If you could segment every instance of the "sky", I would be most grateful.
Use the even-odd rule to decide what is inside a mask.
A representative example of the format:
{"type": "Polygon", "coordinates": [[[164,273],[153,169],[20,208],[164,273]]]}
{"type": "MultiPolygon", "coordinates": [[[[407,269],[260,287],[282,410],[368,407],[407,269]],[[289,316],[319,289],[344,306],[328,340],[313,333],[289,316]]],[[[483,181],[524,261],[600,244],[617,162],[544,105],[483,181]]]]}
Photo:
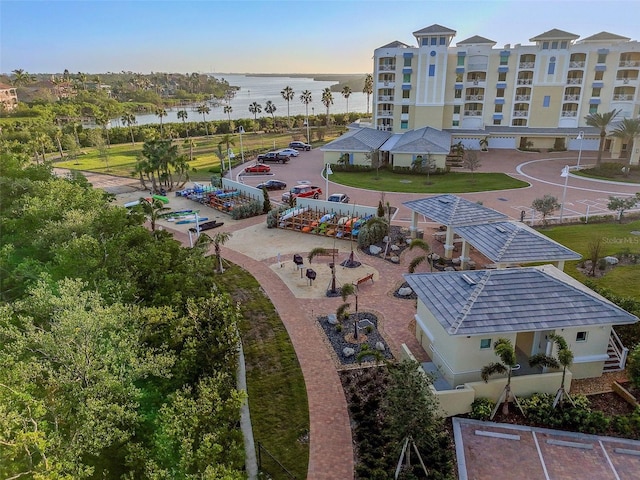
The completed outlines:
{"type": "Polygon", "coordinates": [[[436,23],[457,31],[454,43],[477,34],[495,41],[498,47],[515,43],[527,44],[531,38],[555,27],[584,37],[606,31],[639,40],[637,25],[640,14],[640,0],[501,0],[485,1],[439,0],[312,0],[256,1],[92,0],[0,0],[0,74],[22,69],[30,73],[61,73],[65,68],[71,72],[98,73],[128,71],[144,73],[157,72],[282,73],[367,73],[373,70],[373,50],[397,39],[412,46],[417,44],[411,33],[436,23]]]}

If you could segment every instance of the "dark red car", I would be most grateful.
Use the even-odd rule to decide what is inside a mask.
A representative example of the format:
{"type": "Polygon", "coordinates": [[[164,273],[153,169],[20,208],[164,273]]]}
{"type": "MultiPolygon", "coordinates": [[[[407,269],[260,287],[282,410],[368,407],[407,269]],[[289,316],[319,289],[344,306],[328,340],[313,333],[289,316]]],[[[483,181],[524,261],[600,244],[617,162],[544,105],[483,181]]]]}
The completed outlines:
{"type": "Polygon", "coordinates": [[[269,173],[271,169],[270,166],[264,164],[258,163],[255,164],[245,168],[245,172],[248,173],[269,173]]]}

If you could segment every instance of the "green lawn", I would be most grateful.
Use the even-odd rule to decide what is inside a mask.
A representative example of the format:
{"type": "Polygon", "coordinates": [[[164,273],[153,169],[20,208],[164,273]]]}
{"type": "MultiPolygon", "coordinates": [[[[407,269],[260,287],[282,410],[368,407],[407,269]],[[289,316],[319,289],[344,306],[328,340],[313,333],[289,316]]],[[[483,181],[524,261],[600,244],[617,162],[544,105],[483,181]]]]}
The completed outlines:
{"type": "MultiPolygon", "coordinates": [[[[309,458],[309,441],[300,441],[303,437],[308,439],[309,423],[308,403],[305,383],[296,354],[287,332],[271,302],[264,294],[256,280],[247,272],[233,265],[218,277],[220,289],[228,292],[239,305],[245,322],[241,325],[243,348],[245,356],[250,411],[255,441],[262,443],[271,454],[299,479],[306,478],[309,458]]],[[[272,478],[285,478],[283,475],[272,478]]]]}
{"type": "MultiPolygon", "coordinates": [[[[581,254],[585,258],[588,254],[588,245],[600,239],[602,246],[602,256],[613,255],[623,252],[630,252],[640,256],[640,236],[632,235],[630,231],[640,231],[640,220],[627,223],[621,223],[584,224],[553,227],[541,230],[543,234],[581,254]]],[[[592,280],[599,286],[607,288],[618,295],[631,297],[640,301],[640,264],[616,267],[607,272],[603,277],[592,279],[577,271],[576,267],[579,262],[567,262],[565,269],[566,273],[583,282],[588,279],[592,280]]]]}
{"type": "Polygon", "coordinates": [[[330,177],[330,181],[349,186],[378,191],[409,193],[464,193],[495,190],[514,189],[526,187],[528,183],[513,178],[501,173],[475,173],[455,172],[439,175],[432,175],[428,178],[424,175],[394,173],[380,169],[378,177],[375,172],[349,172],[335,171],[330,177]]]}

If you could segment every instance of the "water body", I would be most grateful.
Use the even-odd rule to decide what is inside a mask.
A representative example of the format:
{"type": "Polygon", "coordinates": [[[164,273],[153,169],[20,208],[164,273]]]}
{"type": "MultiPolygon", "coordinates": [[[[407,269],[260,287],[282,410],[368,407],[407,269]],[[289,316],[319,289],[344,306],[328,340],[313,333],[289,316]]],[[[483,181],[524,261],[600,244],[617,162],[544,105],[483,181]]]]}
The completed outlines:
{"type": "MultiPolygon", "coordinates": [[[[275,116],[285,117],[287,113],[287,103],[280,93],[286,86],[290,86],[294,92],[294,97],[289,104],[289,112],[291,116],[306,114],[305,104],[301,102],[300,96],[304,90],[309,90],[312,95],[312,101],[308,106],[308,115],[326,114],[326,107],[321,103],[323,89],[338,83],[327,81],[317,81],[312,78],[286,77],[287,76],[270,77],[239,75],[213,74],[217,78],[227,80],[230,85],[240,87],[230,104],[233,110],[230,115],[232,120],[244,118],[253,118],[253,114],[249,112],[249,105],[256,102],[262,106],[262,111],[257,117],[267,117],[271,115],[264,112],[265,103],[270,100],[276,107],[275,116]]],[[[182,109],[186,109],[188,114],[187,121],[203,121],[203,115],[197,112],[197,106],[167,109],[167,116],[163,118],[163,123],[182,122],[177,116],[177,112],[182,109]]],[[[348,112],[367,113],[367,98],[365,93],[353,91],[348,100],[348,112]]],[[[347,100],[338,92],[332,92],[334,103],[330,107],[330,114],[347,113],[347,100]]],[[[205,115],[206,121],[221,120],[228,120],[228,115],[223,112],[223,104],[217,107],[210,106],[211,112],[205,115]]],[[[159,119],[154,113],[136,115],[137,125],[155,124],[159,123],[159,119]]],[[[122,125],[119,120],[112,120],[112,126],[122,125]]]]}

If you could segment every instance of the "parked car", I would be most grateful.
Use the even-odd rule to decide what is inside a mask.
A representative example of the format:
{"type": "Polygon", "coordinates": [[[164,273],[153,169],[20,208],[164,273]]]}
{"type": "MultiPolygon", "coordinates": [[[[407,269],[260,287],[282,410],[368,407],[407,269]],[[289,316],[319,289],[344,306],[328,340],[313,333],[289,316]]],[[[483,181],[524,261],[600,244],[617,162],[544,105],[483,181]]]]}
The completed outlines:
{"type": "Polygon", "coordinates": [[[292,141],[294,142],[290,142],[289,147],[290,148],[298,150],[310,151],[312,146],[308,144],[300,141],[292,141]]]}
{"type": "Polygon", "coordinates": [[[317,186],[302,184],[294,187],[288,192],[283,193],[282,198],[282,202],[288,203],[292,198],[303,197],[311,197],[315,199],[319,198],[322,193],[321,188],[317,186]]]}
{"type": "Polygon", "coordinates": [[[267,165],[261,163],[257,163],[255,164],[245,168],[245,172],[248,173],[269,173],[271,168],[267,165]]]}
{"type": "Polygon", "coordinates": [[[291,157],[291,156],[296,157],[299,155],[299,151],[292,148],[286,148],[281,150],[278,153],[281,155],[285,155],[291,157]]]}
{"type": "Polygon", "coordinates": [[[345,203],[349,203],[350,199],[348,195],[341,193],[334,193],[329,196],[327,200],[332,202],[345,203]]]}
{"type": "Polygon", "coordinates": [[[259,184],[255,187],[260,189],[264,188],[268,190],[283,190],[288,186],[285,182],[277,180],[269,180],[267,181],[259,184]]]}
{"type": "Polygon", "coordinates": [[[264,154],[260,154],[256,157],[258,162],[275,162],[284,164],[289,161],[289,156],[281,154],[280,151],[271,151],[264,154]]]}

